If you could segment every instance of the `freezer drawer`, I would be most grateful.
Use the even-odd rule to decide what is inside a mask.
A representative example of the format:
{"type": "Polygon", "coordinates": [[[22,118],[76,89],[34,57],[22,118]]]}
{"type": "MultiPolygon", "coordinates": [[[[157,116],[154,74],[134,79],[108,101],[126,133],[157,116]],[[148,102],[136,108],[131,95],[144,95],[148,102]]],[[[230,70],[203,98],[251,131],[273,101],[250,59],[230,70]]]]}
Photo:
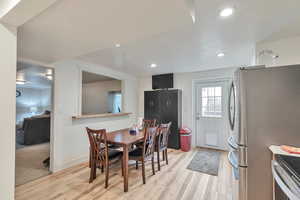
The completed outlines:
{"type": "Polygon", "coordinates": [[[232,199],[235,200],[239,200],[239,180],[236,179],[234,175],[232,177],[232,199]]]}
{"type": "Polygon", "coordinates": [[[236,152],[232,151],[228,153],[228,160],[232,167],[232,171],[233,179],[232,177],[233,195],[233,200],[247,200],[247,167],[240,167],[238,164],[237,158],[236,156],[236,152]]]}

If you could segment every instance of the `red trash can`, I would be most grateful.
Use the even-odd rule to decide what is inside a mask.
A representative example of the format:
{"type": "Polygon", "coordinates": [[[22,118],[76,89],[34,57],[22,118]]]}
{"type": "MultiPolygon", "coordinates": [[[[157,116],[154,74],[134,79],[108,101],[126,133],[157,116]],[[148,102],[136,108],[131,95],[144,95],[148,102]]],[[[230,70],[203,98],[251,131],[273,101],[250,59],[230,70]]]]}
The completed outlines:
{"type": "Polygon", "coordinates": [[[181,150],[185,152],[187,152],[191,150],[191,135],[192,131],[188,128],[181,128],[180,131],[180,136],[181,150]]]}

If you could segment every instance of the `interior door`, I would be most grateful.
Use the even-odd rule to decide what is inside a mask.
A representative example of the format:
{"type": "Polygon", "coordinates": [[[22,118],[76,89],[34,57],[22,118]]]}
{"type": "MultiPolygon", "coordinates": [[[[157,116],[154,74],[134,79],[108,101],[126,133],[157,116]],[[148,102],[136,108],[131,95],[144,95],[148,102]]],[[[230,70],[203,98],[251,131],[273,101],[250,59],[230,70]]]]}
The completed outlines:
{"type": "Polygon", "coordinates": [[[196,84],[196,98],[195,102],[196,112],[196,118],[195,122],[196,126],[196,145],[200,147],[205,147],[219,149],[223,150],[227,150],[226,142],[229,134],[228,115],[228,105],[229,81],[215,81],[211,82],[200,82],[196,84]]]}

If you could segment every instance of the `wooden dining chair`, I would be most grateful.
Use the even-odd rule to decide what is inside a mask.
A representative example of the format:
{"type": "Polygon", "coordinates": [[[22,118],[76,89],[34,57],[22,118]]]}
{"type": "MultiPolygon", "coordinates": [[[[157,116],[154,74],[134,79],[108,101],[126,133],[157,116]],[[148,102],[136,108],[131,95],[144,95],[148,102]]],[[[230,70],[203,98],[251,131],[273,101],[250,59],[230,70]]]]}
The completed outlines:
{"type": "MultiPolygon", "coordinates": [[[[108,144],[108,149],[111,149],[109,150],[114,149],[119,150],[120,148],[120,146],[112,144],[108,144]]],[[[89,148],[89,168],[91,168],[91,148],[89,148]]]]}
{"type": "Polygon", "coordinates": [[[129,153],[129,160],[134,160],[138,162],[139,160],[142,164],[142,172],[143,184],[147,183],[146,182],[145,173],[145,162],[151,159],[152,165],[152,171],[154,176],[155,174],[154,159],[154,155],[155,141],[156,135],[158,128],[156,127],[151,127],[149,128],[145,128],[144,131],[143,147],[141,148],[137,148],[129,153]]]}
{"type": "Polygon", "coordinates": [[[168,139],[170,131],[170,128],[172,123],[170,122],[167,124],[161,124],[159,127],[159,128],[156,141],[155,151],[157,152],[157,157],[158,169],[160,172],[160,152],[164,153],[163,154],[163,160],[166,160],[166,164],[168,165],[168,150],[167,152],[168,144],[168,139]]]}
{"type": "Polygon", "coordinates": [[[157,120],[155,119],[151,120],[147,120],[143,119],[143,122],[142,127],[144,128],[155,127],[156,125],[157,120]]]}
{"type": "MultiPolygon", "coordinates": [[[[156,125],[157,120],[156,119],[150,120],[143,119],[142,127],[144,131],[145,128],[153,127],[157,126],[156,125]]],[[[136,147],[141,148],[143,147],[143,142],[139,142],[135,144],[136,147]]],[[[136,169],[138,169],[138,161],[136,161],[136,169]]]]}
{"type": "Polygon", "coordinates": [[[96,179],[96,169],[100,167],[102,174],[105,168],[105,188],[109,187],[108,186],[109,172],[109,168],[110,162],[114,160],[119,159],[122,157],[122,152],[115,149],[109,149],[108,146],[107,142],[106,131],[105,129],[95,130],[87,128],[86,128],[90,144],[90,178],[89,183],[93,182],[94,179],[96,179]]]}

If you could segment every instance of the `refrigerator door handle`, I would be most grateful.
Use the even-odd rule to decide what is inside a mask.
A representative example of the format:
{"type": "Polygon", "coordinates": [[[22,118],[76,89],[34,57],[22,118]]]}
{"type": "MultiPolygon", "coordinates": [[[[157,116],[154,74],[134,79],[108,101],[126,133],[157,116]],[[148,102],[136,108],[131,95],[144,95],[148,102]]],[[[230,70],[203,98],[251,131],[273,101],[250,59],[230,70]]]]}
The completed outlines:
{"type": "Polygon", "coordinates": [[[247,151],[247,147],[243,146],[239,146],[238,149],[238,156],[239,160],[237,161],[239,161],[238,165],[242,167],[247,167],[248,165],[247,151]]]}
{"type": "Polygon", "coordinates": [[[235,97],[236,99],[235,90],[234,82],[232,82],[230,87],[228,103],[228,115],[229,115],[228,117],[231,130],[234,130],[235,122],[235,118],[236,110],[235,106],[236,102],[235,97]]]}

